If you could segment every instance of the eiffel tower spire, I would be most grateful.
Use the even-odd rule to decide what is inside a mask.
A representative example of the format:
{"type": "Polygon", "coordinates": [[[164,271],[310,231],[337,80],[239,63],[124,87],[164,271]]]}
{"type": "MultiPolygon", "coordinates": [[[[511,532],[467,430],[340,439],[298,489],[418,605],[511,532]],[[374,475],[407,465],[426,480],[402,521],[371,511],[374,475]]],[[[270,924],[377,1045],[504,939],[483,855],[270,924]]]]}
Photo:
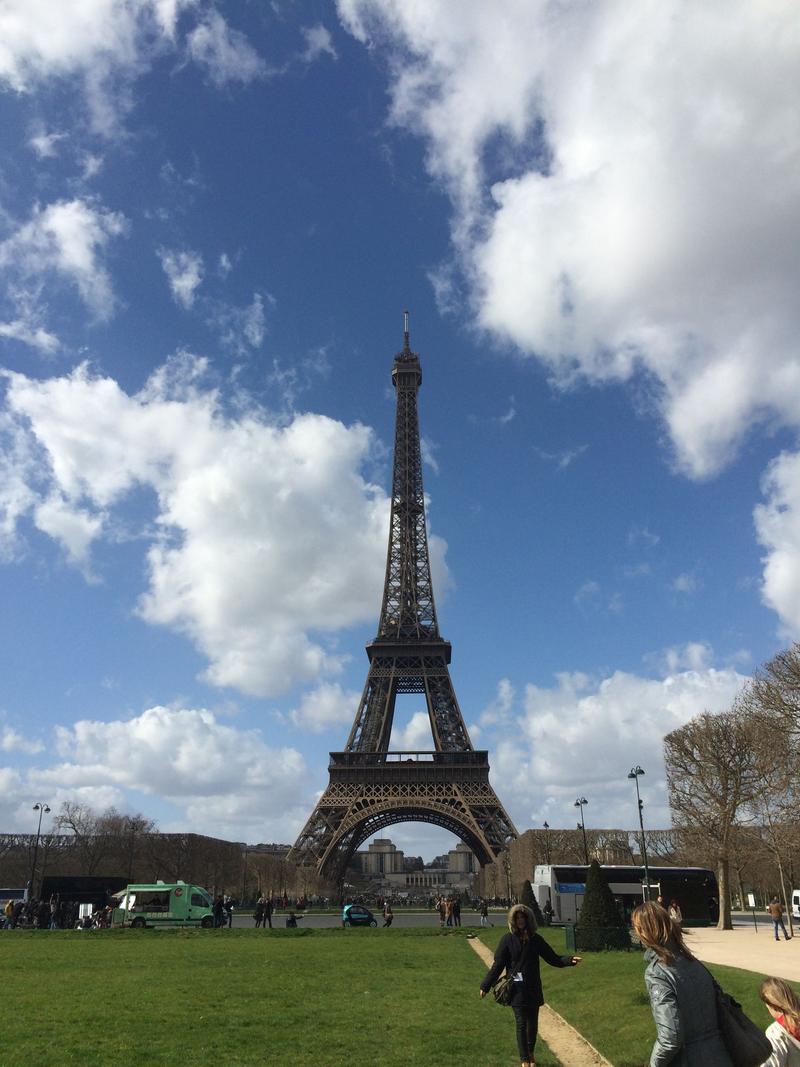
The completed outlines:
{"type": "Polygon", "coordinates": [[[404,312],[403,350],[395,356],[391,372],[397,401],[389,540],[384,589],[377,634],[366,650],[371,666],[344,753],[331,753],[330,784],[288,857],[295,862],[315,863],[319,871],[341,872],[358,844],[380,828],[401,821],[428,821],[444,826],[467,842],[482,863],[490,862],[517,832],[488,782],[488,753],[474,751],[450,678],[451,645],[440,636],[434,600],[426,526],[417,397],[423,378],[419,358],[410,348],[408,311],[404,312]],[[398,754],[388,752],[397,694],[424,694],[435,752],[398,754]]]}
{"type": "Polygon", "coordinates": [[[473,748],[448,674],[452,646],[440,637],[434,600],[426,526],[417,396],[423,377],[418,355],[410,350],[408,314],[404,312],[404,348],[395,357],[391,375],[396,392],[396,418],[389,543],[383,596],[377,635],[367,649],[371,668],[345,751],[388,751],[397,693],[425,692],[434,745],[437,751],[467,751],[473,748]]]}

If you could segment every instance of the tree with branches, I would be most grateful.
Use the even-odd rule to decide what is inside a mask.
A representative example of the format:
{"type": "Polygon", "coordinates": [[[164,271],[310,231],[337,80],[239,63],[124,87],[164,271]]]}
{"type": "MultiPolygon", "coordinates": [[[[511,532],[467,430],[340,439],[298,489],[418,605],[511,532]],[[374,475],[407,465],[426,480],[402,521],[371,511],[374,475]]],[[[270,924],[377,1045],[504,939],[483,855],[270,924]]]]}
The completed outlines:
{"type": "Polygon", "coordinates": [[[735,828],[748,814],[759,785],[759,770],[752,717],[736,702],[731,710],[718,714],[704,713],[667,735],[663,742],[670,804],[674,822],[681,827],[683,835],[716,860],[719,893],[719,929],[731,931],[730,892],[730,862],[735,828]]]}

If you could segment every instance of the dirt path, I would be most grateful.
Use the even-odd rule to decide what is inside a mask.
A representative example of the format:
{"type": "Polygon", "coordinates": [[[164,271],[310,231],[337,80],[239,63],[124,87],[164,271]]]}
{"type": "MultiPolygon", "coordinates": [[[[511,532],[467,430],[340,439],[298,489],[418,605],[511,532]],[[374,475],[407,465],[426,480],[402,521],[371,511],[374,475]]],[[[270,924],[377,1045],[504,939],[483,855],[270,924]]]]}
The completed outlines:
{"type": "MultiPolygon", "coordinates": [[[[612,1067],[609,1061],[587,1042],[579,1032],[548,1006],[544,1004],[539,1012],[539,1033],[554,1054],[565,1067],[612,1067]]],[[[477,938],[472,938],[468,942],[487,966],[493,963],[493,953],[477,938]]]]}

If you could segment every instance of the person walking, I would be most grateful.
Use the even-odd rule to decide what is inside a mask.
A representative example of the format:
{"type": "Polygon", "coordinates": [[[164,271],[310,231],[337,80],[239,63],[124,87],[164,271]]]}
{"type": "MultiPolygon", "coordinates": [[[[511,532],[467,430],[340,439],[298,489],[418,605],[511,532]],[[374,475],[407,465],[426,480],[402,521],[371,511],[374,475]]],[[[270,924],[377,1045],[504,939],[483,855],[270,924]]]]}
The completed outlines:
{"type": "Polygon", "coordinates": [[[489,913],[488,904],[484,897],[480,902],[479,910],[480,914],[480,923],[481,927],[487,927],[491,925],[488,917],[489,913]]]}
{"type": "Polygon", "coordinates": [[[254,920],[256,929],[260,928],[265,922],[264,910],[266,901],[262,894],[258,899],[254,911],[254,920]]]}
{"type": "Polygon", "coordinates": [[[460,897],[456,896],[453,900],[453,925],[460,927],[461,925],[461,904],[460,897]]]}
{"type": "Polygon", "coordinates": [[[392,908],[390,903],[386,901],[383,908],[383,916],[384,920],[383,927],[391,927],[394,917],[392,908]]]}
{"type": "Polygon", "coordinates": [[[710,973],[692,954],[685,943],[682,932],[661,906],[649,900],[635,908],[632,914],[632,926],[645,948],[646,969],[644,977],[657,1033],[649,1062],[652,1067],[734,1067],[718,1027],[715,989],[710,973]]]}
{"type": "Polygon", "coordinates": [[[775,940],[779,942],[779,927],[783,932],[784,938],[787,942],[790,938],[783,919],[784,909],[777,896],[774,896],[767,909],[771,916],[774,926],[774,932],[775,940]]]}
{"type": "Polygon", "coordinates": [[[219,895],[215,898],[212,910],[214,919],[214,924],[215,928],[220,928],[223,924],[223,915],[225,911],[223,896],[219,895]]]}
{"type": "Polygon", "coordinates": [[[800,1067],[800,998],[786,981],[776,978],[767,978],[762,982],[759,992],[761,998],[774,1021],[766,1030],[766,1034],[772,1044],[773,1050],[772,1054],[762,1067],[800,1067]]]}
{"type": "Polygon", "coordinates": [[[266,921],[265,928],[267,923],[271,930],[272,928],[272,917],[274,910],[274,902],[271,896],[266,898],[264,913],[264,917],[266,921]]]}
{"type": "Polygon", "coordinates": [[[553,967],[568,967],[577,965],[581,960],[580,956],[559,956],[537,932],[537,924],[533,911],[525,905],[518,904],[511,907],[508,913],[508,931],[499,942],[493,962],[480,986],[481,1000],[490,991],[504,970],[514,976],[511,1006],[514,1012],[518,1050],[522,1067],[533,1067],[533,1056],[538,1030],[539,1009],[544,1003],[540,971],[540,958],[553,967]]]}
{"type": "Polygon", "coordinates": [[[671,919],[680,927],[683,919],[682,912],[676,899],[672,899],[669,904],[668,913],[671,919]]]}

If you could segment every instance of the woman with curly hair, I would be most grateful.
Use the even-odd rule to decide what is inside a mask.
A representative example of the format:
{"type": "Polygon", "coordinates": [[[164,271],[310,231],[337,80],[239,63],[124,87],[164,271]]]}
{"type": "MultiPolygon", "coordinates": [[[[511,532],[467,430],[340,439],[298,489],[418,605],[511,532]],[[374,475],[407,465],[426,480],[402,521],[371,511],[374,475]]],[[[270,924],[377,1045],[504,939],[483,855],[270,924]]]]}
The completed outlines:
{"type": "Polygon", "coordinates": [[[522,1067],[536,1067],[532,1058],[537,1035],[539,1008],[544,1002],[540,973],[540,958],[555,968],[574,966],[581,961],[581,956],[559,956],[537,932],[537,924],[533,911],[526,906],[519,904],[512,907],[508,913],[509,932],[499,942],[493,963],[480,986],[480,997],[484,998],[497,981],[504,969],[514,977],[511,1005],[515,1016],[517,1041],[522,1067]]]}

